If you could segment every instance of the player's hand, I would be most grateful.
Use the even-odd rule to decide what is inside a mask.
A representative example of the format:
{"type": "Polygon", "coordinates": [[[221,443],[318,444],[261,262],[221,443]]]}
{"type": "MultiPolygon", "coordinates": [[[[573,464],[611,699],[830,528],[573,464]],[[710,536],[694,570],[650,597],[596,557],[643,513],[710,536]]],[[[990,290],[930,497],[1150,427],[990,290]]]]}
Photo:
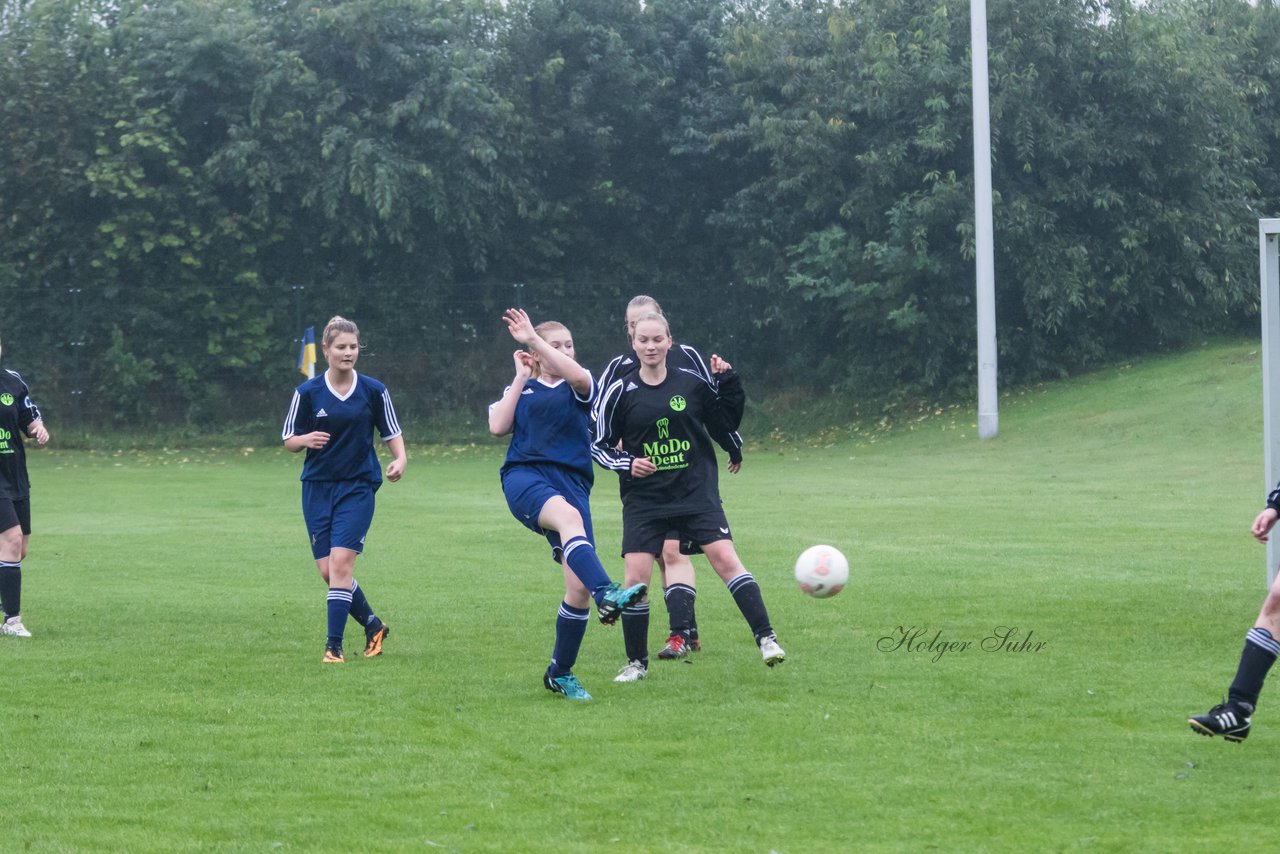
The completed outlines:
{"type": "Polygon", "coordinates": [[[728,472],[732,474],[737,474],[741,469],[742,464],[741,461],[735,462],[730,461],[727,466],[728,472]]]}
{"type": "Polygon", "coordinates": [[[326,446],[329,441],[331,436],[328,432],[320,431],[314,431],[305,435],[304,440],[304,447],[315,449],[320,449],[326,446]]]}
{"type": "Polygon", "coordinates": [[[528,315],[523,309],[509,308],[502,318],[513,338],[521,343],[529,344],[538,336],[528,315]]]}
{"type": "Polygon", "coordinates": [[[513,352],[513,358],[515,366],[515,372],[517,379],[529,379],[532,374],[533,358],[531,354],[523,350],[518,350],[513,352]]]}
{"type": "Polygon", "coordinates": [[[1277,520],[1280,516],[1275,509],[1268,507],[1261,512],[1255,519],[1251,527],[1251,532],[1256,539],[1262,543],[1268,542],[1271,529],[1275,526],[1277,520]]]}
{"type": "Polygon", "coordinates": [[[49,434],[42,420],[31,423],[29,430],[29,435],[36,440],[39,445],[43,445],[47,443],[49,439],[49,434]]]}
{"type": "Polygon", "coordinates": [[[387,465],[386,472],[386,479],[391,482],[396,482],[401,479],[405,466],[405,461],[401,459],[394,459],[387,465]]]}
{"type": "Polygon", "coordinates": [[[720,374],[732,370],[732,365],[728,362],[716,354],[712,354],[710,358],[710,369],[713,374],[720,374]]]}
{"type": "Polygon", "coordinates": [[[650,458],[646,457],[638,457],[633,459],[631,466],[631,473],[633,477],[638,478],[646,477],[656,472],[657,468],[650,458]]]}

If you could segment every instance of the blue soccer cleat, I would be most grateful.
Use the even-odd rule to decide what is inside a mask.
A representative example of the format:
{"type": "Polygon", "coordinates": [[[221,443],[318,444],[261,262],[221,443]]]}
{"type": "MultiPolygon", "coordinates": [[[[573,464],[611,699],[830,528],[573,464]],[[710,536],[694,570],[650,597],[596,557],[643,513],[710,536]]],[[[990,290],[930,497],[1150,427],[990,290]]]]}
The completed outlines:
{"type": "Polygon", "coordinates": [[[591,696],[578,681],[575,675],[570,672],[559,676],[554,676],[548,671],[544,676],[544,686],[550,691],[562,695],[571,700],[580,700],[584,701],[591,700],[591,696]]]}
{"type": "Polygon", "coordinates": [[[614,582],[607,587],[597,603],[597,612],[600,622],[605,625],[611,625],[618,621],[623,609],[643,598],[647,592],[647,585],[642,583],[625,588],[614,582]]]}

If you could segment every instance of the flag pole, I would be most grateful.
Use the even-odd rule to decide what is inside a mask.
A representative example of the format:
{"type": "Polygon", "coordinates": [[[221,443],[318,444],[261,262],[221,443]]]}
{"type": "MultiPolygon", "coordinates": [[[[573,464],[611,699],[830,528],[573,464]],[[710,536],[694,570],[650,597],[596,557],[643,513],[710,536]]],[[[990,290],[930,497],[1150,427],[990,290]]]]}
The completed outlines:
{"type": "Polygon", "coordinates": [[[978,434],[980,439],[995,438],[998,430],[996,321],[995,314],[993,229],[990,124],[986,0],[970,0],[971,14],[971,50],[975,215],[975,225],[978,392],[978,434]]]}

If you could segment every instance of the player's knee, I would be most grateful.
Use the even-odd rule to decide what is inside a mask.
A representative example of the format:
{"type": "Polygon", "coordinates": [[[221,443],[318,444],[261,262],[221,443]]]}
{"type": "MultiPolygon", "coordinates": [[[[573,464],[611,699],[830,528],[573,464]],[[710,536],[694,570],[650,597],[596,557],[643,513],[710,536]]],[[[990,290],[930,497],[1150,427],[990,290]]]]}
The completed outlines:
{"type": "Polygon", "coordinates": [[[1272,586],[1263,604],[1261,611],[1262,616],[1269,618],[1274,618],[1280,615],[1280,579],[1278,579],[1276,584],[1272,586]]]}
{"type": "Polygon", "coordinates": [[[545,521],[551,523],[543,525],[557,531],[561,536],[561,540],[567,540],[577,536],[585,536],[585,526],[581,515],[578,510],[566,502],[562,502],[549,513],[545,521]]]}
{"type": "Polygon", "coordinates": [[[10,560],[21,560],[23,556],[23,538],[20,527],[16,526],[0,533],[0,557],[10,560]]]}
{"type": "Polygon", "coordinates": [[[650,584],[652,577],[652,573],[651,564],[649,570],[642,567],[627,565],[624,570],[624,585],[629,586],[641,583],[650,584]]]}
{"type": "Polygon", "coordinates": [[[710,548],[704,547],[709,564],[721,579],[727,581],[747,571],[732,546],[727,548],[715,547],[710,548]]]}

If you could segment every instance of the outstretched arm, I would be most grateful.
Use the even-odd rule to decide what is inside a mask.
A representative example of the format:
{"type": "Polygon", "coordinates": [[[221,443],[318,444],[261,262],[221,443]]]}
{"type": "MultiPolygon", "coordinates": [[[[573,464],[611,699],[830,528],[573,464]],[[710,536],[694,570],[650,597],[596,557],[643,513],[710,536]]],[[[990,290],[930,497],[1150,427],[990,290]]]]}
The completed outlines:
{"type": "Polygon", "coordinates": [[[525,311],[513,308],[506,311],[503,318],[513,338],[528,347],[539,356],[551,371],[567,380],[581,398],[586,399],[591,393],[592,380],[590,373],[565,353],[549,345],[534,329],[533,325],[525,311]]]}

